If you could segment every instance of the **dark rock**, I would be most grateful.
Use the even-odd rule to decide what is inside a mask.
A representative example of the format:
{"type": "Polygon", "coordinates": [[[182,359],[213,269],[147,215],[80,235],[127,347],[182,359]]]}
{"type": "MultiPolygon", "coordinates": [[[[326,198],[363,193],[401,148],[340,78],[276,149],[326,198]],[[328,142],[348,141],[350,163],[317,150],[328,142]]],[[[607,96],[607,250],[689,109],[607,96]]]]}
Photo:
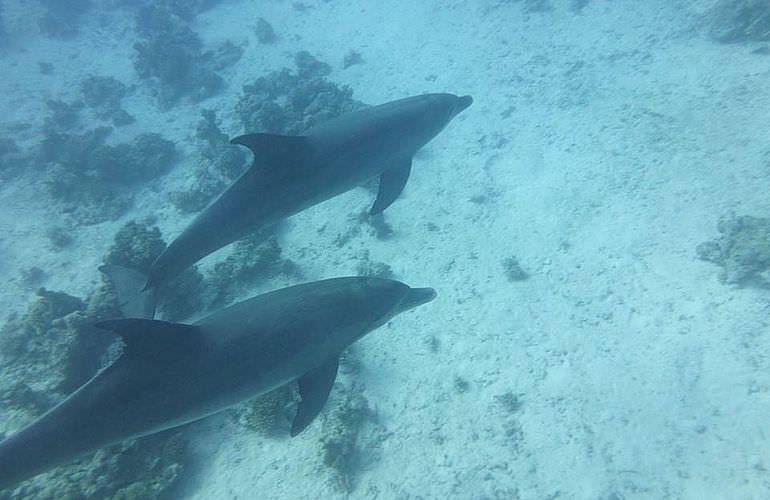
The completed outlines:
{"type": "Polygon", "coordinates": [[[196,137],[203,143],[200,148],[201,162],[195,170],[195,180],[189,189],[185,191],[171,193],[172,203],[183,213],[197,212],[205,208],[214,197],[223,191],[246,169],[247,155],[244,149],[230,144],[228,136],[222,132],[218,125],[216,115],[213,110],[203,110],[201,113],[203,118],[198,124],[196,131],[196,137]]]}
{"type": "Polygon", "coordinates": [[[242,56],[242,49],[229,42],[225,42],[217,50],[204,52],[202,40],[180,18],[162,5],[149,5],[141,8],[136,17],[137,30],[143,39],[133,46],[137,52],[134,65],[140,78],[152,80],[158,83],[156,90],[161,105],[165,108],[171,107],[183,96],[188,95],[195,103],[216,94],[224,85],[224,81],[216,72],[235,63],[242,56]]]}
{"type": "Polygon", "coordinates": [[[362,57],[360,53],[354,50],[349,50],[345,55],[343,59],[343,69],[346,69],[354,65],[361,64],[364,62],[362,57]]]}
{"type": "Polygon", "coordinates": [[[40,4],[45,8],[45,14],[38,22],[41,32],[53,38],[66,39],[74,38],[78,32],[79,25],[83,16],[91,8],[91,0],[70,0],[66,1],[58,0],[40,0],[40,4]]]}
{"type": "Polygon", "coordinates": [[[213,294],[210,301],[211,307],[217,307],[227,304],[236,298],[238,294],[259,281],[275,277],[282,274],[293,274],[296,269],[295,263],[282,257],[282,253],[276,237],[269,232],[264,231],[252,234],[236,242],[233,253],[223,261],[216,264],[207,281],[207,289],[213,294]]]}
{"type": "Polygon", "coordinates": [[[176,159],[175,145],[156,134],[142,134],[129,144],[105,145],[103,141],[112,130],[106,126],[80,134],[67,134],[48,129],[39,149],[39,160],[50,165],[47,184],[53,197],[66,204],[62,211],[72,213],[81,223],[90,224],[119,217],[132,204],[132,192],[126,188],[126,183],[136,183],[153,179],[171,166],[176,159]]]}
{"type": "Polygon", "coordinates": [[[145,273],[149,270],[150,266],[166,247],[166,243],[162,239],[160,231],[157,227],[152,227],[147,223],[142,223],[135,221],[128,221],[116,234],[112,245],[106,257],[105,262],[126,267],[145,273]]]}
{"type": "Polygon", "coordinates": [[[722,267],[719,277],[720,281],[730,284],[743,285],[753,282],[769,286],[768,280],[760,274],[770,268],[770,219],[747,216],[737,216],[731,212],[720,218],[716,228],[722,234],[719,238],[699,244],[695,249],[699,258],[716,264],[722,267]]]}
{"type": "Polygon", "coordinates": [[[274,43],[277,39],[276,35],[271,24],[261,17],[257,19],[256,26],[255,30],[257,39],[260,43],[265,44],[269,44],[274,43]]]}
{"type": "Polygon", "coordinates": [[[502,263],[505,274],[508,280],[512,282],[519,281],[523,281],[529,278],[529,275],[523,269],[515,256],[511,256],[504,259],[502,263]]]}
{"type": "Polygon", "coordinates": [[[53,74],[54,70],[54,65],[50,63],[46,62],[40,62],[38,63],[40,72],[42,75],[49,75],[53,74]]]}
{"type": "Polygon", "coordinates": [[[717,41],[723,43],[736,43],[756,41],[770,41],[770,3],[765,0],[721,0],[709,15],[711,19],[710,36],[717,41]]]}
{"type": "Polygon", "coordinates": [[[61,130],[66,130],[72,128],[77,122],[79,118],[79,112],[82,108],[82,103],[79,102],[69,103],[57,100],[48,100],[46,103],[52,114],[47,120],[45,126],[49,128],[53,128],[61,130]]]}
{"type": "Polygon", "coordinates": [[[152,133],[138,135],[131,144],[120,144],[116,146],[102,145],[94,149],[88,157],[88,168],[92,170],[97,178],[109,182],[132,182],[152,180],[172,165],[176,158],[176,152],[175,145],[170,141],[164,139],[158,134],[152,133]]]}
{"type": "Polygon", "coordinates": [[[299,135],[311,127],[350,111],[363,107],[363,103],[353,100],[351,88],[337,86],[324,78],[332,70],[328,65],[317,60],[307,52],[300,52],[295,58],[297,72],[286,69],[270,73],[265,77],[258,78],[254,83],[244,86],[244,95],[240,100],[236,109],[242,121],[244,129],[251,132],[264,132],[293,135],[299,135]]]}
{"type": "Polygon", "coordinates": [[[92,76],[81,81],[81,91],[85,105],[95,110],[96,114],[101,118],[112,118],[120,114],[121,110],[121,101],[126,94],[126,86],[121,82],[111,77],[102,77],[92,76]]]}

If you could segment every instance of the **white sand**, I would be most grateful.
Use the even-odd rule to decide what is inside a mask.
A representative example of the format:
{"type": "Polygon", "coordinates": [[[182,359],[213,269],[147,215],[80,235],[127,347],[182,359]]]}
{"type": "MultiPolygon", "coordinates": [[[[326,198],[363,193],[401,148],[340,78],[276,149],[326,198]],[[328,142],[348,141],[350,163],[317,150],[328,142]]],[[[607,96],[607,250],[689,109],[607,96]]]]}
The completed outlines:
{"type": "MultiPolygon", "coordinates": [[[[439,298],[364,338],[356,351],[364,366],[359,381],[380,419],[363,430],[362,445],[380,437],[376,459],[365,467],[350,498],[410,499],[557,498],[613,499],[648,498],[770,498],[769,450],[770,372],[767,290],[733,288],[717,282],[718,267],[696,259],[695,245],[716,236],[716,220],[727,211],[767,217],[770,212],[768,152],[770,57],[751,54],[751,47],[712,43],[700,16],[713,1],[670,7],[671,2],[593,1],[577,16],[560,0],[555,11],[525,16],[519,1],[493,7],[494,1],[306,1],[309,10],[297,13],[288,2],[231,1],[199,17],[194,27],[206,41],[250,42],[241,61],[224,73],[230,89],[201,106],[217,108],[229,134],[238,134],[230,117],[242,85],[271,70],[290,65],[294,52],[304,49],[335,67],[331,80],[352,86],[358,99],[374,104],[421,92],[442,91],[473,95],[475,100],[417,159],[405,194],[385,214],[396,235],[384,242],[367,233],[339,249],[333,241],[372,200],[364,189],[348,193],[294,217],[281,243],[288,257],[295,259],[312,279],[353,273],[360,252],[391,265],[399,278],[412,285],[436,287],[439,298]],[[281,39],[275,46],[258,46],[252,32],[257,16],[270,20],[281,39]],[[514,254],[532,278],[511,284],[504,275],[501,260],[514,254]],[[521,395],[521,410],[507,414],[495,397],[508,392],[521,395]],[[343,71],[340,62],[349,49],[359,50],[366,62],[343,71]],[[470,382],[466,393],[454,390],[455,376],[470,382]],[[426,345],[432,335],[441,341],[436,355],[426,345]]],[[[195,425],[189,433],[203,468],[187,489],[189,499],[342,498],[320,456],[321,421],[295,439],[275,440],[252,434],[221,416],[195,425]]],[[[21,270],[34,265],[51,271],[46,287],[83,294],[93,286],[99,262],[121,221],[78,229],[74,250],[57,254],[47,247],[41,231],[56,218],[36,185],[25,180],[0,189],[1,310],[21,310],[32,296],[17,283],[21,270]]],[[[14,74],[5,73],[0,108],[32,126],[21,139],[34,143],[44,107],[41,97],[73,99],[79,75],[102,74],[131,79],[131,35],[102,32],[65,43],[27,36],[24,52],[4,55],[14,74]],[[54,76],[38,76],[39,60],[57,63],[54,76]],[[90,58],[98,39],[110,57],[90,58]]],[[[139,121],[120,134],[157,131],[180,143],[192,137],[200,106],[183,105],[164,115],[142,94],[123,103],[139,121]]],[[[167,238],[186,224],[164,197],[185,179],[183,162],[157,186],[142,193],[131,217],[156,214],[167,238]]]]}

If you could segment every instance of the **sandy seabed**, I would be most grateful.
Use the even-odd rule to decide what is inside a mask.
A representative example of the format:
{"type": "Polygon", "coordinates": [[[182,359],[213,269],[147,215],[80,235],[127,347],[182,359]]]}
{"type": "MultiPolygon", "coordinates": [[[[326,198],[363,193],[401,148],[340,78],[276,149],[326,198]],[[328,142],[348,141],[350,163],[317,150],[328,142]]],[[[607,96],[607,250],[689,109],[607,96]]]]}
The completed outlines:
{"type": "MultiPolygon", "coordinates": [[[[303,49],[335,67],[329,80],[352,87],[355,98],[373,104],[424,92],[471,94],[476,101],[417,157],[404,195],[385,213],[395,237],[383,241],[367,233],[339,249],[334,240],[371,201],[371,194],[361,188],[294,216],[280,240],[286,256],[299,262],[310,280],[352,274],[361,251],[392,266],[397,277],[410,285],[436,287],[438,298],[365,337],[355,349],[362,365],[357,381],[378,417],[362,431],[361,467],[351,494],[342,492],[320,456],[321,420],[295,439],[270,439],[249,432],[225,417],[212,417],[188,429],[198,465],[185,490],[186,499],[308,498],[487,499],[769,498],[770,362],[767,289],[730,287],[717,281],[718,267],[696,258],[695,245],[716,236],[716,220],[728,211],[763,217],[770,213],[768,147],[770,57],[754,54],[744,45],[718,45],[704,33],[703,19],[711,2],[592,1],[578,14],[558,0],[553,11],[525,13],[521,2],[371,1],[309,1],[301,12],[287,2],[227,1],[196,18],[194,28],[206,42],[230,40],[246,49],[244,57],[224,73],[229,89],[199,105],[182,104],[163,113],[141,92],[124,103],[138,121],[119,133],[159,132],[189,151],[199,107],[215,108],[226,125],[241,86],[268,71],[291,65],[294,53],[303,49]],[[270,21],[281,40],[269,47],[255,42],[254,23],[259,16],[270,21]],[[523,281],[508,281],[501,262],[514,255],[531,277],[523,281]],[[342,69],[342,59],[351,49],[360,52],[365,63],[342,69]],[[500,402],[506,393],[516,394],[521,406],[513,412],[500,402]],[[433,353],[428,339],[439,340],[433,353]]],[[[128,219],[153,214],[165,235],[177,234],[187,222],[166,200],[186,179],[184,163],[140,194],[132,213],[117,221],[77,229],[71,249],[57,253],[47,247],[44,230],[57,221],[33,173],[0,189],[0,305],[4,311],[22,310],[34,295],[20,285],[20,271],[33,265],[48,271],[47,288],[80,295],[99,282],[97,268],[117,229],[128,219]]],[[[47,98],[70,98],[83,75],[98,74],[132,80],[132,43],[126,31],[101,32],[95,19],[93,29],[66,43],[29,35],[20,50],[5,55],[0,107],[7,123],[32,123],[16,140],[34,145],[47,98]],[[56,61],[56,76],[42,79],[37,62],[56,61]]]]}

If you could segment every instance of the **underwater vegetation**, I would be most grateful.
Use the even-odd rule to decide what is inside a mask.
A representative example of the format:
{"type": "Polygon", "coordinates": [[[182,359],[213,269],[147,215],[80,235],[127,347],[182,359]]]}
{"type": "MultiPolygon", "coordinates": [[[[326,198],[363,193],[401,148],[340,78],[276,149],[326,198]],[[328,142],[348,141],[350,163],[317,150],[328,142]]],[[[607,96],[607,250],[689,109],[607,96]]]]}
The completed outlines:
{"type": "MultiPolygon", "coordinates": [[[[364,234],[368,234],[380,240],[386,240],[392,237],[394,233],[393,228],[385,221],[384,212],[376,215],[370,215],[367,209],[357,213],[348,215],[347,217],[349,224],[346,230],[335,237],[334,243],[337,247],[342,248],[346,246],[351,240],[364,234]]],[[[374,180],[361,186],[370,190],[376,192],[378,180],[374,180]]],[[[368,255],[362,255],[362,258],[368,259],[368,255]]]]}
{"type": "Polygon", "coordinates": [[[523,0],[523,9],[525,13],[534,13],[545,12],[553,10],[553,6],[549,0],[523,0]]]}
{"type": "Polygon", "coordinates": [[[91,456],[58,468],[25,483],[13,490],[0,491],[0,500],[54,499],[59,500],[153,500],[161,498],[168,498],[184,472],[187,455],[187,443],[181,431],[173,430],[136,440],[129,440],[98,451],[91,456]]]}
{"type": "Polygon", "coordinates": [[[42,33],[52,38],[65,39],[70,39],[74,37],[78,34],[78,25],[86,12],[91,8],[91,0],[70,0],[66,1],[58,0],[40,0],[40,4],[45,8],[45,12],[42,18],[37,22],[42,33]]]}
{"type": "Polygon", "coordinates": [[[765,0],[720,0],[714,8],[711,14],[710,36],[717,41],[723,43],[759,42],[770,41],[770,3],[765,0]]]}
{"type": "MultiPolygon", "coordinates": [[[[362,106],[359,102],[353,100],[351,88],[336,85],[325,78],[332,70],[328,64],[319,61],[307,52],[300,52],[295,57],[295,70],[285,69],[272,72],[243,87],[243,93],[236,106],[236,114],[240,120],[242,129],[251,132],[264,132],[280,134],[298,135],[312,126],[362,106]]],[[[228,135],[221,130],[215,111],[204,109],[196,130],[196,137],[199,141],[199,160],[186,190],[172,193],[171,198],[173,204],[183,213],[195,213],[206,207],[211,200],[231,184],[246,168],[248,157],[246,151],[230,144],[228,135]]]]}
{"type": "Polygon", "coordinates": [[[48,99],[46,104],[51,113],[45,122],[44,127],[50,130],[64,130],[69,129],[75,126],[79,119],[79,113],[83,107],[83,103],[79,101],[68,103],[58,100],[48,99]]]}
{"type": "MultiPolygon", "coordinates": [[[[364,396],[364,387],[359,383],[338,380],[333,390],[334,405],[322,412],[323,424],[321,432],[319,455],[322,463],[332,473],[331,481],[336,490],[349,494],[355,489],[359,474],[379,459],[379,444],[388,437],[387,431],[377,420],[376,412],[364,396]]],[[[299,398],[294,384],[288,384],[265,395],[237,406],[230,410],[232,417],[241,425],[268,438],[286,438],[299,398]]],[[[341,369],[344,374],[354,373],[360,369],[360,362],[352,348],[343,355],[341,369]]]]}
{"type": "Polygon", "coordinates": [[[83,381],[75,373],[82,370],[76,364],[81,360],[77,356],[73,358],[76,343],[80,340],[77,329],[81,324],[86,305],[84,301],[63,292],[54,292],[42,288],[37,291],[36,299],[23,316],[10,318],[6,323],[0,333],[1,362],[7,370],[15,371],[23,368],[23,372],[16,373],[8,380],[20,380],[31,379],[39,381],[37,389],[23,390],[24,399],[7,398],[9,403],[21,408],[34,409],[37,402],[46,400],[57,392],[63,395],[83,381]],[[32,403],[31,407],[26,406],[28,402],[32,403]]]}
{"type": "Polygon", "coordinates": [[[138,77],[152,82],[160,106],[165,109],[172,107],[182,96],[187,96],[194,102],[199,102],[216,94],[225,86],[225,82],[217,73],[238,61],[242,55],[243,49],[234,45],[230,42],[225,42],[213,50],[203,51],[203,41],[183,20],[165,5],[150,4],[140,8],[135,17],[136,30],[141,40],[134,44],[136,55],[134,64],[138,77]]]}
{"type": "Polygon", "coordinates": [[[3,5],[1,1],[0,4],[0,47],[1,47],[6,44],[7,38],[7,33],[5,29],[5,25],[3,15],[3,5]]]}
{"type": "Polygon", "coordinates": [[[120,0],[128,7],[140,7],[144,5],[152,5],[164,8],[169,12],[187,22],[193,21],[197,15],[207,11],[222,2],[219,0],[138,0],[120,0]]]}
{"type": "Polygon", "coordinates": [[[177,158],[176,146],[156,133],[139,134],[132,142],[113,145],[105,144],[105,140],[112,130],[108,127],[99,127],[80,134],[62,131],[69,128],[71,106],[63,106],[59,103],[52,103],[53,115],[46,125],[44,131],[44,138],[39,147],[38,160],[48,167],[48,178],[46,183],[53,198],[61,203],[63,212],[72,214],[81,224],[93,224],[118,218],[131,206],[133,200],[130,186],[155,178],[172,166],[177,158]]]}
{"type": "Polygon", "coordinates": [[[93,110],[98,118],[105,120],[110,120],[116,126],[122,126],[127,125],[135,121],[134,117],[121,108],[121,101],[125,96],[127,92],[125,84],[112,77],[90,76],[81,82],[81,90],[85,106],[93,110]]]}
{"type": "Polygon", "coordinates": [[[262,396],[236,406],[229,411],[235,420],[241,425],[253,431],[269,437],[279,438],[288,436],[292,420],[296,412],[296,406],[299,400],[299,396],[293,384],[286,384],[262,396]]]}
{"type": "MultiPolygon", "coordinates": [[[[16,176],[36,161],[45,166],[45,184],[61,211],[75,221],[52,227],[46,235],[52,248],[61,250],[72,244],[76,224],[94,224],[124,216],[134,202],[132,192],[169,170],[180,156],[174,144],[157,133],[145,133],[121,143],[107,143],[113,128],[130,124],[136,119],[123,108],[123,101],[136,87],[109,76],[91,75],[79,82],[80,95],[72,101],[50,100],[41,143],[33,153],[25,152],[13,139],[0,139],[0,178],[16,176]]],[[[83,298],[41,288],[27,311],[11,317],[0,333],[0,437],[17,429],[55,405],[118,355],[122,345],[114,337],[90,326],[100,320],[121,316],[111,286],[105,281],[83,298]]],[[[228,42],[210,51],[187,23],[217,1],[115,1],[110,4],[137,12],[134,19],[139,38],[135,46],[134,67],[141,78],[154,89],[161,107],[167,108],[185,99],[196,103],[216,93],[225,85],[218,73],[241,58],[242,49],[228,42]]],[[[123,499],[168,497],[185,469],[186,443],[178,430],[138,440],[124,442],[27,482],[13,490],[0,491],[0,499],[52,498],[123,499]]],[[[364,106],[353,98],[352,89],[327,81],[331,67],[304,51],[295,55],[294,68],[272,72],[246,86],[235,113],[245,130],[298,134],[319,123],[364,106]]],[[[159,298],[158,314],[168,320],[178,320],[230,301],[260,280],[300,273],[296,264],[284,256],[272,229],[237,242],[232,253],[204,276],[192,267],[167,287],[159,298]]],[[[194,189],[174,195],[174,204],[185,213],[198,211],[242,173],[248,159],[245,149],[230,145],[228,136],[221,129],[215,111],[204,109],[195,134],[201,143],[199,168],[194,189]]],[[[360,387],[349,388],[325,420],[330,431],[321,444],[323,462],[333,470],[340,489],[351,492],[362,466],[361,450],[377,443],[364,440],[361,430],[375,417],[360,387]]],[[[152,219],[128,222],[118,231],[104,262],[146,271],[166,244],[152,219]]],[[[291,384],[243,406],[241,416],[250,428],[271,431],[287,427],[297,396],[291,384]]],[[[50,37],[65,38],[76,36],[81,22],[99,5],[86,0],[69,3],[40,0],[47,11],[39,26],[50,37]]],[[[359,257],[356,270],[361,275],[387,277],[394,273],[386,263],[370,260],[368,252],[359,257]]],[[[367,217],[362,214],[355,222],[385,239],[393,232],[381,216],[367,217]]],[[[259,42],[272,44],[279,39],[268,22],[256,23],[259,42]]],[[[345,67],[363,62],[359,53],[352,51],[345,57],[345,67]]],[[[53,63],[40,63],[41,75],[55,72],[53,63]]],[[[29,268],[27,282],[34,283],[35,268],[29,268]]],[[[0,40],[2,44],[2,6],[0,2],[0,40]]]]}
{"type": "MultiPolygon", "coordinates": [[[[0,435],[23,426],[63,399],[119,354],[121,345],[117,337],[91,327],[95,322],[120,316],[118,304],[109,284],[103,283],[84,299],[59,292],[40,289],[35,300],[24,314],[11,316],[0,332],[0,402],[4,411],[0,435]]],[[[184,467],[186,444],[179,430],[174,430],[138,440],[126,441],[26,482],[15,489],[0,492],[0,499],[60,498],[81,499],[132,499],[159,498],[176,484],[184,467]]],[[[131,221],[119,231],[104,262],[145,267],[165,245],[157,228],[131,221]]],[[[190,302],[197,294],[181,294],[186,302],[181,304],[164,299],[169,314],[187,314],[200,305],[190,302]]],[[[184,275],[179,280],[180,286],[187,286],[184,275]]],[[[187,273],[198,273],[191,269],[187,273]]]]}
{"type": "Polygon", "coordinates": [[[24,152],[10,139],[0,140],[0,156],[3,160],[0,176],[7,177],[20,174],[30,164],[42,164],[45,168],[45,182],[53,199],[59,202],[60,211],[70,215],[80,224],[94,224],[120,217],[132,204],[132,189],[156,178],[174,165],[178,158],[175,144],[156,133],[144,133],[136,136],[129,142],[107,145],[107,139],[113,130],[111,126],[100,126],[84,130],[79,126],[81,111],[91,109],[98,120],[108,120],[115,126],[125,125],[135,120],[121,106],[121,101],[128,91],[122,82],[110,77],[89,76],[80,83],[81,99],[70,102],[51,100],[46,101],[49,112],[42,129],[42,139],[33,152],[24,152]]]}
{"type": "Polygon", "coordinates": [[[196,137],[199,141],[198,160],[188,183],[187,189],[170,193],[170,200],[179,211],[186,214],[199,212],[207,206],[209,202],[226,189],[246,168],[247,155],[245,150],[231,145],[228,136],[220,129],[215,111],[203,109],[201,113],[202,117],[196,128],[196,137]]]}
{"type": "Polygon", "coordinates": [[[266,20],[261,17],[257,19],[255,29],[255,34],[259,42],[263,44],[271,44],[277,41],[277,36],[271,24],[266,20]]]}
{"type": "Polygon", "coordinates": [[[347,52],[343,58],[342,66],[344,70],[354,65],[363,64],[364,60],[361,54],[357,51],[352,49],[347,52]]]}
{"type": "Polygon", "coordinates": [[[46,235],[52,248],[57,251],[63,250],[74,242],[74,238],[68,228],[61,226],[55,226],[46,230],[46,235]]]}
{"type": "Polygon", "coordinates": [[[295,71],[285,68],[256,79],[253,83],[244,86],[243,93],[236,106],[236,113],[240,118],[243,130],[251,132],[262,132],[289,135],[300,135],[311,127],[348,112],[361,108],[363,104],[352,98],[353,91],[349,87],[336,85],[325,78],[331,73],[331,66],[318,60],[305,50],[296,54],[294,59],[295,71]]]}
{"type": "Polygon", "coordinates": [[[232,254],[222,261],[215,264],[206,279],[206,285],[209,290],[209,308],[216,308],[231,302],[239,295],[258,282],[282,275],[299,275],[299,267],[292,261],[282,257],[282,252],[276,237],[271,231],[262,231],[243,238],[235,242],[232,254]]]}
{"type": "Polygon", "coordinates": [[[114,146],[108,145],[99,145],[90,152],[87,167],[97,179],[104,182],[125,184],[156,178],[173,164],[176,158],[176,149],[173,142],[163,139],[158,133],[144,133],[139,135],[130,143],[122,143],[114,146]]]}
{"type": "Polygon", "coordinates": [[[30,160],[23,152],[16,142],[12,139],[8,138],[0,138],[0,181],[4,181],[12,179],[16,177],[27,168],[30,160]]]}
{"type": "Polygon", "coordinates": [[[522,268],[518,260],[515,256],[510,256],[503,259],[502,264],[505,275],[509,282],[523,281],[529,278],[529,274],[522,268]]]}
{"type": "MultiPolygon", "coordinates": [[[[240,120],[242,129],[251,132],[264,132],[280,134],[299,135],[313,125],[362,106],[352,98],[352,90],[328,81],[325,77],[331,72],[331,68],[306,52],[300,52],[295,57],[295,72],[287,68],[279,71],[274,71],[243,87],[243,93],[236,106],[236,113],[240,120]]],[[[211,200],[231,184],[245,170],[249,157],[244,149],[231,145],[229,136],[222,131],[215,110],[203,110],[196,131],[196,137],[199,141],[199,158],[186,190],[171,193],[171,201],[182,213],[195,213],[206,207],[211,200]]]]}
{"type": "Polygon", "coordinates": [[[368,465],[377,460],[377,440],[386,438],[382,436],[374,436],[374,440],[363,439],[363,429],[369,423],[376,423],[377,419],[376,414],[363,394],[363,387],[354,383],[351,387],[346,387],[332,409],[326,412],[321,439],[321,455],[323,463],[333,472],[333,483],[338,490],[350,494],[355,488],[358,476],[368,465]]]}
{"type": "MultiPolygon", "coordinates": [[[[138,222],[133,220],[128,222],[116,233],[113,244],[104,260],[108,264],[114,264],[130,268],[145,274],[155,259],[166,247],[166,243],[162,238],[160,230],[152,225],[151,221],[144,221],[138,222]]],[[[206,288],[203,277],[195,268],[189,268],[159,293],[157,308],[159,315],[170,321],[176,321],[188,318],[203,307],[203,293],[206,288]]]]}
{"type": "Polygon", "coordinates": [[[394,279],[395,275],[391,266],[383,262],[370,259],[370,254],[369,250],[362,250],[357,257],[356,272],[355,274],[359,276],[366,276],[387,279],[394,279]]]}
{"type": "MultiPolygon", "coordinates": [[[[541,14],[550,12],[554,10],[554,3],[559,6],[561,2],[550,0],[490,0],[483,8],[485,13],[489,13],[504,6],[516,4],[520,6],[521,10],[524,14],[541,14]]],[[[584,8],[590,4],[591,0],[569,0],[569,8],[573,13],[580,14],[584,8]]]]}
{"type": "MultiPolygon", "coordinates": [[[[226,305],[258,283],[282,275],[299,275],[299,268],[294,262],[283,257],[277,238],[271,231],[252,234],[236,242],[232,253],[225,259],[217,264],[204,276],[194,267],[189,268],[160,291],[158,298],[158,315],[166,320],[179,321],[205,309],[213,309],[226,305]]],[[[157,257],[166,247],[160,231],[151,221],[129,221],[116,233],[114,242],[105,259],[105,263],[123,266],[145,273],[157,257]]]]}
{"type": "Polygon", "coordinates": [[[145,273],[157,256],[165,249],[166,245],[162,238],[160,230],[156,227],[151,227],[149,222],[138,222],[133,220],[126,223],[114,236],[114,241],[105,259],[106,263],[130,268],[145,273]]]}
{"type": "Polygon", "coordinates": [[[719,219],[717,229],[721,236],[713,240],[701,243],[695,248],[699,258],[719,265],[722,269],[719,274],[720,281],[729,284],[744,285],[752,282],[770,286],[770,280],[761,274],[770,268],[770,219],[747,216],[736,216],[734,212],[730,212],[719,219]]]}
{"type": "Polygon", "coordinates": [[[573,12],[577,12],[578,13],[582,11],[582,9],[589,5],[590,1],[591,0],[571,0],[571,2],[570,7],[573,12]]]}

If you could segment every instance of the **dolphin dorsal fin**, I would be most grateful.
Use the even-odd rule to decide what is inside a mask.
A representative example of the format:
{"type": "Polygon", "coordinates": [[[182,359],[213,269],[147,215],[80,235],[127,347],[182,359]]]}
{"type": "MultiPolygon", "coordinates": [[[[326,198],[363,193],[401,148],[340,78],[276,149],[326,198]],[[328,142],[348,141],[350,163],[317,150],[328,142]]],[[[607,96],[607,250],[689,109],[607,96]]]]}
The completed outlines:
{"type": "Polygon", "coordinates": [[[199,326],[149,319],[127,318],[102,321],[93,325],[99,328],[112,331],[120,336],[125,343],[125,354],[133,357],[171,349],[180,350],[198,345],[200,338],[200,330],[199,326]]]}
{"type": "Polygon", "coordinates": [[[247,147],[253,152],[255,159],[255,163],[276,166],[292,165],[297,163],[299,160],[308,156],[310,152],[310,144],[306,136],[291,136],[261,133],[255,133],[238,136],[231,140],[231,144],[239,144],[247,147]]]}

